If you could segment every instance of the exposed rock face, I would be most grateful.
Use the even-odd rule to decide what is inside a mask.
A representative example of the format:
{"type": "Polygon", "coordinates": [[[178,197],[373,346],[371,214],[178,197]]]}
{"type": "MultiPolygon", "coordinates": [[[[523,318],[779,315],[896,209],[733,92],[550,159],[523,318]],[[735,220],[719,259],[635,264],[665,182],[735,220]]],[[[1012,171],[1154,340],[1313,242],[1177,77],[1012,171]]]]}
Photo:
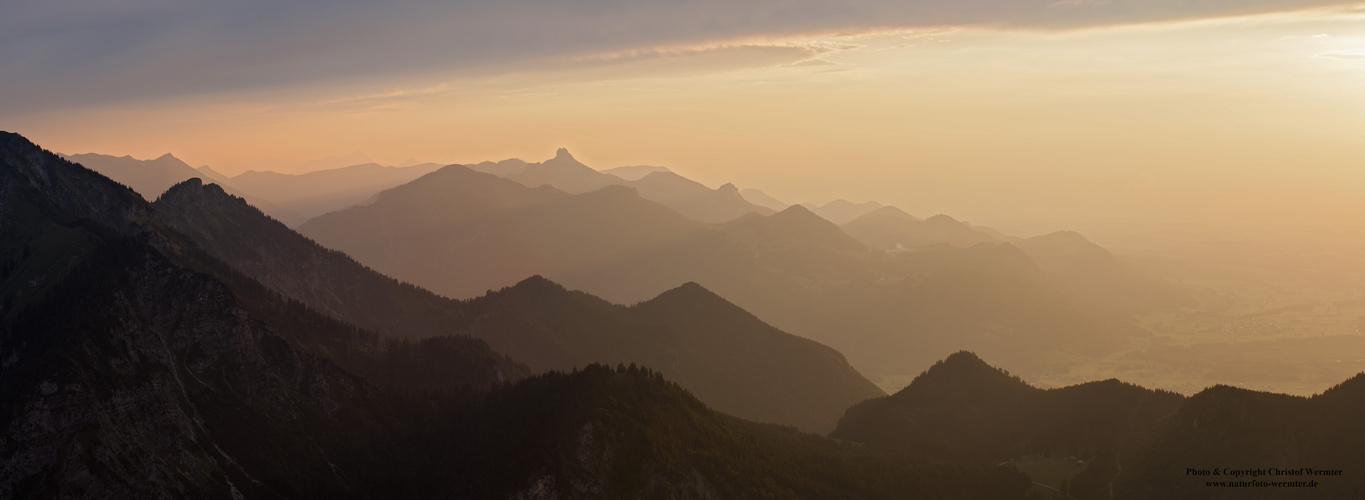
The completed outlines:
{"type": "Polygon", "coordinates": [[[0,136],[0,224],[7,232],[0,258],[11,271],[0,283],[5,306],[0,315],[0,457],[0,497],[93,497],[116,498],[287,496],[303,483],[320,495],[336,488],[321,482],[281,483],[278,470],[303,478],[344,477],[357,469],[333,465],[326,456],[341,442],[303,443],[309,435],[295,430],[335,428],[336,414],[374,397],[362,381],[316,356],[298,351],[243,309],[225,285],[176,261],[176,248],[184,244],[153,220],[149,206],[131,190],[36,147],[15,134],[0,136]]]}
{"type": "MultiPolygon", "coordinates": [[[[172,266],[157,254],[144,252],[129,259],[123,269],[93,269],[73,275],[50,295],[58,302],[20,315],[6,338],[31,348],[19,350],[19,361],[4,372],[9,377],[38,382],[34,385],[5,384],[6,399],[16,403],[4,422],[0,451],[0,497],[63,496],[135,498],[183,497],[234,498],[245,492],[267,493],[270,488],[241,464],[260,462],[260,450],[249,446],[253,439],[237,439],[253,423],[232,418],[247,413],[281,430],[306,425],[366,398],[367,392],[361,382],[317,357],[299,353],[247,316],[224,287],[206,277],[172,266]],[[56,307],[80,304],[57,321],[50,315],[56,307]],[[91,281],[117,284],[90,287],[91,281]]],[[[318,448],[307,461],[325,463],[318,448]]]]}

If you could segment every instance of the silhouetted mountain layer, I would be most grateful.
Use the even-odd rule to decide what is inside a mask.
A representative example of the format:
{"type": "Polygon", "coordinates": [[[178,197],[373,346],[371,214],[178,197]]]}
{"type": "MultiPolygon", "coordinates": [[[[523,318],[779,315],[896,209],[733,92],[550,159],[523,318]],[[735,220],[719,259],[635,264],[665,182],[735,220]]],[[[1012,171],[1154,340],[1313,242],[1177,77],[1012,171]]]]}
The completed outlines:
{"type": "Polygon", "coordinates": [[[731,184],[727,184],[715,190],[709,188],[671,172],[664,171],[651,173],[627,184],[636,189],[640,197],[664,205],[693,220],[710,223],[719,223],[731,221],[751,213],[766,215],[774,213],[772,210],[755,206],[743,198],[736,187],[731,184]]]}
{"type": "Polygon", "coordinates": [[[81,164],[133,189],[147,199],[154,199],[171,186],[190,178],[203,176],[202,173],[170,154],[166,154],[153,160],[139,160],[128,156],[118,157],[107,155],[88,153],[65,156],[68,160],[81,164]]]}
{"type": "MultiPolygon", "coordinates": [[[[471,392],[431,382],[451,360],[432,360],[456,346],[438,342],[374,351],[373,334],[323,317],[296,302],[281,299],[205,253],[156,219],[153,209],[130,190],[35,147],[16,134],[0,134],[0,220],[8,237],[1,243],[0,355],[0,494],[6,497],[395,498],[777,498],[1024,498],[1028,480],[1012,469],[974,466],[850,448],[790,429],[752,424],[713,412],[650,369],[592,366],[571,375],[555,373],[471,392]],[[313,353],[322,352],[353,367],[365,368],[358,360],[384,360],[362,378],[313,353]]],[[[637,314],[676,315],[671,303],[712,300],[695,290],[682,290],[637,314]]]]}
{"type": "Polygon", "coordinates": [[[424,354],[415,362],[408,345],[383,344],[374,334],[326,318],[272,294],[198,251],[193,243],[163,226],[149,205],[134,192],[82,166],[61,159],[14,134],[0,133],[0,225],[6,233],[0,250],[0,418],[0,496],[189,497],[281,497],[345,495],[372,482],[376,454],[392,453],[393,437],[376,439],[370,430],[390,424],[374,387],[352,373],[363,373],[381,387],[447,391],[453,401],[525,375],[524,370],[478,341],[437,338],[415,348],[424,354]],[[399,385],[419,376],[422,385],[412,388],[399,385]],[[214,275],[237,282],[230,287],[214,275]],[[353,370],[349,374],[327,358],[353,370]]]}
{"type": "Polygon", "coordinates": [[[1013,243],[1026,253],[1055,280],[1081,299],[1112,309],[1125,312],[1140,312],[1162,307],[1179,306],[1190,302],[1188,294],[1177,287],[1159,281],[1134,269],[1105,249],[1091,242],[1078,233],[1067,231],[1053,233],[1020,240],[1013,243]]]}
{"type": "Polygon", "coordinates": [[[564,148],[559,148],[554,158],[538,163],[526,164],[525,168],[518,172],[508,174],[504,177],[529,187],[550,186],[571,194],[579,194],[597,190],[607,186],[627,184],[624,179],[599,172],[579,162],[564,148]]]}
{"type": "Polygon", "coordinates": [[[560,148],[555,158],[539,163],[528,164],[519,160],[506,160],[498,163],[486,162],[467,167],[472,170],[497,175],[531,187],[547,186],[572,194],[583,194],[610,186],[628,186],[636,189],[640,197],[666,206],[695,221],[710,223],[726,222],[750,213],[771,214],[772,210],[752,204],[739,195],[737,188],[729,184],[715,190],[674,173],[663,167],[638,166],[617,168],[599,172],[579,162],[565,149],[560,148]],[[620,173],[626,177],[615,176],[612,172],[620,173]]]}
{"type": "Polygon", "coordinates": [[[938,244],[946,244],[964,248],[983,243],[1000,243],[999,239],[974,229],[970,226],[945,215],[940,214],[924,220],[919,220],[894,207],[882,207],[850,221],[840,226],[850,235],[871,247],[888,250],[900,250],[938,244]]]}
{"type": "Polygon", "coordinates": [[[1115,479],[1115,489],[1137,497],[1185,498],[1282,498],[1308,495],[1315,498],[1356,498],[1365,488],[1365,477],[1351,471],[1365,470],[1365,455],[1360,454],[1365,439],[1358,426],[1365,417],[1365,374],[1360,374],[1314,397],[1306,398],[1221,386],[1212,387],[1189,398],[1176,414],[1163,421],[1141,449],[1123,458],[1124,474],[1115,479]],[[1258,485],[1231,487],[1208,487],[1206,481],[1275,483],[1316,481],[1316,487],[1258,485]],[[1229,470],[1249,471],[1245,476],[1229,476],[1229,470]],[[1189,468],[1209,472],[1205,475],[1186,473],[1189,468]],[[1329,471],[1324,475],[1307,472],[1304,468],[1329,471]],[[1211,475],[1214,468],[1219,468],[1219,475],[1211,475]]]}
{"type": "Polygon", "coordinates": [[[741,196],[747,201],[755,205],[777,211],[783,211],[792,204],[785,203],[757,189],[749,188],[740,191],[741,196]]]}
{"type": "Polygon", "coordinates": [[[265,171],[249,171],[230,178],[230,185],[254,198],[263,200],[283,211],[263,210],[290,226],[295,226],[314,217],[366,201],[381,191],[410,181],[438,169],[440,165],[429,163],[403,167],[386,167],[371,162],[339,168],[313,171],[301,174],[287,174],[265,171]]]}
{"type": "Polygon", "coordinates": [[[640,179],[653,173],[661,172],[672,173],[668,168],[659,166],[636,165],[638,166],[629,166],[617,167],[599,171],[604,174],[615,176],[627,181],[635,181],[640,179]]]}
{"type": "Polygon", "coordinates": [[[1173,393],[1147,390],[1112,379],[1050,390],[1037,389],[999,369],[990,366],[969,352],[958,352],[941,361],[915,379],[909,386],[893,395],[851,406],[832,437],[892,448],[933,448],[985,464],[1033,453],[1095,454],[1138,444],[1143,431],[1176,411],[1185,398],[1173,393]]]}
{"type": "Polygon", "coordinates": [[[460,454],[448,454],[416,471],[419,476],[448,478],[443,495],[465,498],[677,498],[724,499],[796,498],[815,499],[970,498],[1024,498],[1029,486],[1027,478],[1013,469],[965,465],[843,446],[829,440],[775,426],[753,424],[712,412],[680,388],[646,368],[590,366],[572,374],[553,373],[533,378],[490,396],[487,405],[462,423],[454,438],[425,443],[426,448],[465,450],[460,454]]]}
{"type": "Polygon", "coordinates": [[[69,160],[80,164],[130,188],[139,193],[145,200],[154,200],[172,186],[191,178],[213,178],[229,193],[246,198],[252,204],[270,212],[277,218],[296,220],[302,216],[268,201],[239,191],[230,182],[223,182],[221,175],[206,166],[196,170],[168,153],[154,160],[138,160],[128,156],[119,157],[90,153],[64,156],[69,160]]]}
{"type": "Polygon", "coordinates": [[[843,199],[837,199],[820,206],[809,203],[803,203],[804,206],[821,217],[838,225],[847,223],[884,207],[880,203],[872,201],[856,204],[843,199]]]}
{"type": "Polygon", "coordinates": [[[1357,376],[1317,396],[1306,398],[1216,386],[1187,398],[1171,393],[1148,390],[1112,379],[1049,390],[1036,389],[964,351],[942,360],[899,393],[851,406],[832,437],[866,443],[873,448],[958,457],[969,463],[993,463],[1026,456],[1083,461],[1083,468],[1068,479],[1065,488],[1073,498],[1281,498],[1298,493],[1324,498],[1353,498],[1365,485],[1365,480],[1349,472],[1365,465],[1365,458],[1358,451],[1365,441],[1357,428],[1365,413],[1365,373],[1357,376]],[[1314,488],[1264,485],[1207,486],[1207,481],[1253,482],[1318,481],[1314,488]],[[1298,475],[1299,468],[1342,470],[1340,475],[1298,475]],[[1229,471],[1250,470],[1252,475],[1229,475],[1229,471]],[[1290,470],[1293,474],[1272,474],[1271,468],[1290,470]]]}
{"type": "Polygon", "coordinates": [[[1055,283],[1015,247],[1005,244],[965,249],[933,246],[891,254],[865,246],[801,205],[767,217],[751,214],[721,225],[700,224],[618,185],[579,195],[568,195],[546,187],[532,189],[488,175],[453,166],[381,194],[375,202],[324,216],[300,226],[300,232],[387,274],[452,297],[471,297],[536,274],[618,303],[637,303],[688,282],[696,282],[781,329],[835,347],[867,374],[913,374],[945,354],[969,347],[1033,369],[1051,369],[1057,353],[1102,354],[1125,344],[1127,335],[1144,334],[1122,318],[1079,301],[1055,283]]]}
{"type": "MultiPolygon", "coordinates": [[[[414,338],[453,333],[477,337],[538,371],[573,368],[595,362],[640,363],[659,370],[720,410],[754,420],[787,424],[815,430],[829,430],[846,406],[882,394],[832,349],[779,331],[696,285],[686,285],[629,309],[536,278],[468,302],[447,299],[374,272],[341,253],[325,249],[218,189],[191,181],[171,189],[154,205],[164,221],[195,239],[205,249],[274,290],[329,315],[393,337],[414,338]]],[[[543,195],[547,199],[580,203],[554,206],[571,215],[600,208],[593,198],[569,197],[550,189],[528,190],[510,182],[454,166],[431,174],[430,184],[405,186],[384,193],[373,206],[389,209],[376,215],[381,220],[406,221],[425,213],[440,214],[457,225],[467,221],[469,202],[481,194],[509,204],[519,198],[498,195],[498,186],[514,186],[530,202],[543,195]],[[421,188],[457,195],[443,198],[451,205],[411,213],[408,206],[388,204],[389,199],[406,200],[407,191],[421,188]],[[456,190],[467,176],[491,182],[465,193],[456,190]]]]}

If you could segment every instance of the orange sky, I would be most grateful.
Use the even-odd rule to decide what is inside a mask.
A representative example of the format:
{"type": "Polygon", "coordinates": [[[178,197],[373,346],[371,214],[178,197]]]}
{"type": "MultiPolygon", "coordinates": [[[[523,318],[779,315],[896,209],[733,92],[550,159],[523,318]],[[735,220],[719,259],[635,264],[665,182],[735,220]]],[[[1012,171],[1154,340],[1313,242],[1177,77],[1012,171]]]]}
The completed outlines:
{"type": "Polygon", "coordinates": [[[876,199],[922,216],[942,212],[1024,234],[1067,228],[1084,230],[1114,244],[1138,245],[1137,236],[1166,228],[1212,228],[1249,234],[1262,228],[1349,227],[1365,213],[1365,9],[1338,8],[1139,24],[1111,23],[1079,29],[974,26],[860,29],[848,34],[755,34],[676,43],[646,41],[620,49],[528,56],[468,71],[452,68],[147,95],[6,113],[0,125],[63,153],[94,152],[152,158],[169,151],[190,163],[233,173],[248,168],[291,169],[290,164],[358,150],[381,162],[472,162],[518,157],[536,162],[567,146],[581,161],[598,168],[639,164],[663,165],[713,187],[726,182],[761,189],[787,202],[876,199]]]}

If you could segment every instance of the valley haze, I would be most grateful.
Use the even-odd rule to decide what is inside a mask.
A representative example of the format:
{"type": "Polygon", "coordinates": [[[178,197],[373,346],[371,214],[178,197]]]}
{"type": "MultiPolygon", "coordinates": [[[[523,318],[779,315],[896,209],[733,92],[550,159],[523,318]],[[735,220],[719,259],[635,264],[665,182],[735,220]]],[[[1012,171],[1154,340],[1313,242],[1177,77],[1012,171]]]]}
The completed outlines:
{"type": "Polygon", "coordinates": [[[0,498],[870,498],[1358,498],[1365,480],[1365,196],[1365,5],[1356,0],[1100,1],[1013,0],[668,2],[321,2],[13,2],[0,4],[0,329],[0,498]]]}

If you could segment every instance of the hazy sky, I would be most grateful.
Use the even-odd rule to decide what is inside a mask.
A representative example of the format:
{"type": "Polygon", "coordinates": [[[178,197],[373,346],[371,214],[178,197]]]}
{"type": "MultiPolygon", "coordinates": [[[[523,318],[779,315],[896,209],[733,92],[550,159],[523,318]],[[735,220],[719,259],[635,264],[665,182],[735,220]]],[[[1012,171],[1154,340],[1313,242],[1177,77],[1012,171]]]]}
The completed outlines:
{"type": "Polygon", "coordinates": [[[95,152],[153,158],[166,152],[228,173],[361,151],[382,162],[546,159],[562,146],[593,167],[662,164],[713,187],[725,182],[760,188],[786,201],[880,200],[922,216],[942,212],[1020,232],[1073,228],[1112,238],[1114,233],[1215,227],[1246,233],[1307,224],[1349,232],[1365,218],[1365,5],[1330,1],[1033,0],[545,1],[266,2],[146,1],[67,2],[7,0],[0,10],[0,126],[62,153],[95,152]]]}

